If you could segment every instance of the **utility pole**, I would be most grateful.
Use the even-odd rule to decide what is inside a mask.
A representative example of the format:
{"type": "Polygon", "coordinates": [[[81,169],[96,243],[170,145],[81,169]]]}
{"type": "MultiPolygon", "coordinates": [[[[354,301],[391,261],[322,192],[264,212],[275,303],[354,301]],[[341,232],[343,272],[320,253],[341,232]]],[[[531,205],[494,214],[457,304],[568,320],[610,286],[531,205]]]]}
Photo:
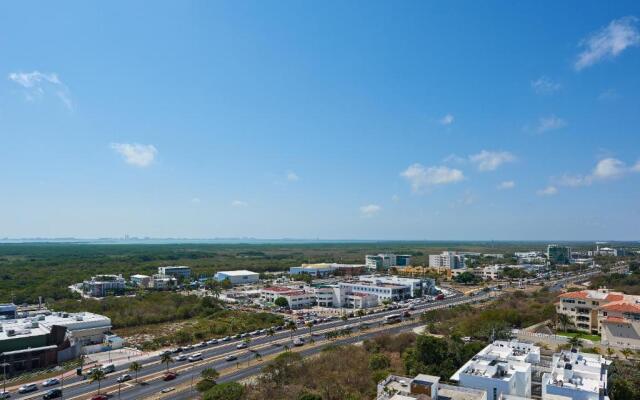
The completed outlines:
{"type": "Polygon", "coordinates": [[[3,368],[3,394],[6,394],[6,367],[10,365],[4,361],[6,361],[6,357],[4,360],[3,358],[3,362],[1,365],[3,368]]]}

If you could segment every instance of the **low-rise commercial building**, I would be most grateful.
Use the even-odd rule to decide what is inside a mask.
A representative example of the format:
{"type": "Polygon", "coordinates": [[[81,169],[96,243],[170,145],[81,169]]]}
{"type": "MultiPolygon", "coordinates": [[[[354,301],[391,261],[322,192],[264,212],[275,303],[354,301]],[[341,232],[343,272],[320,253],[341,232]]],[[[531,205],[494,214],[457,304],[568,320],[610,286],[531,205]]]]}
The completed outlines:
{"type": "Polygon", "coordinates": [[[542,381],[542,400],[609,400],[606,395],[607,383],[607,367],[609,363],[602,355],[582,353],[574,350],[564,350],[560,353],[554,354],[552,359],[551,372],[543,374],[542,381]]]}
{"type": "Polygon", "coordinates": [[[188,279],[191,275],[191,268],[187,266],[165,266],[161,267],[158,267],[158,275],[172,276],[178,279],[188,279]]]}
{"type": "Polygon", "coordinates": [[[495,341],[488,345],[475,356],[461,367],[450,379],[458,382],[462,386],[486,391],[489,400],[497,400],[503,395],[510,395],[530,398],[531,394],[531,379],[532,363],[540,363],[540,350],[537,346],[513,340],[515,341],[495,341]]]}
{"type": "Polygon", "coordinates": [[[377,395],[376,400],[487,400],[487,396],[486,391],[454,386],[440,383],[440,377],[424,374],[420,374],[413,378],[391,375],[386,378],[377,384],[377,395]]]}
{"type": "Polygon", "coordinates": [[[554,244],[547,245],[547,258],[549,262],[554,265],[561,265],[570,264],[572,259],[571,256],[571,248],[566,246],[562,246],[554,244]]]}
{"type": "Polygon", "coordinates": [[[111,330],[111,322],[109,318],[100,315],[87,312],[78,313],[46,312],[25,318],[0,321],[0,358],[7,363],[7,374],[10,375],[34,369],[45,368],[77,357],[81,354],[92,353],[104,343],[105,336],[111,330]]]}
{"type": "Polygon", "coordinates": [[[465,256],[451,251],[445,251],[440,254],[436,255],[429,255],[429,266],[435,268],[441,268],[441,267],[453,269],[465,268],[465,256]]]}
{"type": "Polygon", "coordinates": [[[365,265],[359,264],[350,264],[328,263],[315,263],[313,264],[303,264],[300,266],[290,268],[289,273],[290,275],[307,274],[316,277],[325,277],[333,275],[356,275],[361,273],[365,270],[365,265]]]}
{"type": "Polygon", "coordinates": [[[124,294],[126,285],[125,279],[120,275],[96,275],[89,280],[82,282],[82,288],[83,292],[88,295],[94,297],[104,297],[110,295],[120,295],[124,294]]]}
{"type": "Polygon", "coordinates": [[[365,264],[367,269],[371,270],[380,271],[387,270],[392,267],[400,267],[407,266],[411,265],[412,257],[411,255],[398,255],[389,253],[385,254],[381,253],[376,255],[365,255],[365,264]]]}
{"type": "Polygon", "coordinates": [[[15,319],[17,316],[17,307],[16,305],[12,303],[7,303],[9,304],[0,304],[0,320],[5,319],[15,319]]]}
{"type": "Polygon", "coordinates": [[[315,294],[306,292],[304,290],[294,289],[286,287],[268,287],[262,289],[260,292],[260,297],[263,302],[275,303],[276,299],[281,297],[285,299],[290,309],[298,309],[311,307],[315,302],[315,294]]]}
{"type": "Polygon", "coordinates": [[[436,289],[435,284],[435,280],[430,278],[408,278],[395,276],[364,275],[366,276],[359,276],[357,280],[379,284],[391,284],[395,285],[408,286],[412,297],[420,297],[426,294],[430,294],[434,293],[436,289]]]}
{"type": "Polygon", "coordinates": [[[144,288],[148,288],[150,287],[151,277],[147,275],[137,274],[135,274],[130,276],[130,280],[132,285],[137,287],[144,288]]]}
{"type": "Polygon", "coordinates": [[[149,285],[149,289],[160,290],[172,290],[177,288],[178,284],[177,280],[174,276],[159,274],[155,274],[150,278],[149,285]]]}
{"type": "Polygon", "coordinates": [[[250,284],[257,283],[259,280],[259,274],[251,271],[245,270],[235,270],[231,271],[220,271],[215,274],[214,279],[219,282],[221,282],[228,279],[233,285],[250,284]]]}

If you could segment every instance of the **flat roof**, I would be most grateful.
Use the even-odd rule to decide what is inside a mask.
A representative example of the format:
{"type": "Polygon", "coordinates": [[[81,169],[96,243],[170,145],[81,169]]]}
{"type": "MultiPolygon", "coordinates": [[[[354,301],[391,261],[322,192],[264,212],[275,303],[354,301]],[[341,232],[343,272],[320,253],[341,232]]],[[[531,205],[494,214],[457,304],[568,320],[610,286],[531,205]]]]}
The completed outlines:
{"type": "Polygon", "coordinates": [[[43,314],[36,315],[25,318],[6,320],[0,320],[0,326],[2,326],[2,332],[0,332],[0,340],[6,340],[27,337],[39,336],[48,334],[53,326],[61,326],[65,327],[71,332],[80,330],[101,328],[102,329],[111,329],[111,320],[107,317],[89,312],[73,313],[54,312],[49,315],[43,314]],[[14,335],[10,336],[7,334],[9,330],[13,330],[14,335]]]}
{"type": "Polygon", "coordinates": [[[220,271],[216,272],[218,273],[230,276],[235,276],[254,275],[259,275],[258,273],[247,270],[234,270],[230,271],[220,271]]]}

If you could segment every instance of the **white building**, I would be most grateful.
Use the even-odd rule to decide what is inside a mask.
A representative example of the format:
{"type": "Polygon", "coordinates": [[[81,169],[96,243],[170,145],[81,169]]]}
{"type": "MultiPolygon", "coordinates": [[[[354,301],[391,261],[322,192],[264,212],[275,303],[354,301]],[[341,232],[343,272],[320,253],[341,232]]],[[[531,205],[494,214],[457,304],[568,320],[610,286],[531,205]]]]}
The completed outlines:
{"type": "Polygon", "coordinates": [[[527,252],[515,252],[514,255],[517,259],[519,263],[528,264],[532,263],[535,264],[540,263],[545,264],[546,260],[544,253],[537,251],[529,251],[527,252]]]}
{"type": "Polygon", "coordinates": [[[429,255],[429,266],[433,268],[448,268],[452,269],[465,268],[465,259],[464,255],[455,252],[449,251],[445,251],[440,254],[436,255],[429,255]]]}
{"type": "Polygon", "coordinates": [[[346,282],[339,282],[338,285],[340,292],[340,303],[341,305],[346,303],[346,296],[356,293],[372,294],[376,296],[379,303],[386,301],[394,302],[411,298],[411,287],[407,285],[384,283],[375,283],[363,281],[350,281],[346,282]]]}
{"type": "Polygon", "coordinates": [[[391,375],[386,378],[377,384],[377,395],[376,400],[422,400],[426,399],[431,400],[487,400],[487,396],[486,391],[442,384],[439,382],[441,377],[423,374],[420,374],[413,378],[391,375]]]}
{"type": "Polygon", "coordinates": [[[347,275],[352,275],[360,273],[365,269],[365,265],[359,264],[349,264],[327,263],[315,263],[313,264],[303,264],[300,266],[290,268],[289,274],[293,275],[302,274],[308,274],[317,277],[324,277],[339,273],[347,275]]]}
{"type": "Polygon", "coordinates": [[[527,398],[531,397],[531,379],[532,363],[540,363],[540,349],[536,346],[514,340],[512,341],[495,341],[488,345],[475,356],[461,367],[450,379],[458,382],[462,386],[486,391],[489,400],[497,400],[503,395],[513,395],[527,398]]]}
{"type": "Polygon", "coordinates": [[[379,284],[391,284],[395,285],[408,286],[412,297],[419,297],[425,294],[431,293],[435,288],[435,280],[428,278],[424,279],[408,278],[393,276],[363,275],[358,277],[358,280],[368,282],[379,284]]]}
{"type": "Polygon", "coordinates": [[[573,350],[564,350],[560,353],[554,354],[550,373],[545,373],[542,378],[542,400],[604,400],[609,398],[605,396],[607,385],[607,366],[610,362],[600,355],[583,353],[573,350]]]}
{"type": "Polygon", "coordinates": [[[82,284],[83,291],[88,295],[94,297],[104,297],[108,295],[120,295],[124,294],[125,288],[125,279],[120,275],[96,275],[91,278],[91,280],[84,281],[82,284]]]}
{"type": "Polygon", "coordinates": [[[177,288],[177,279],[174,277],[169,275],[155,274],[150,278],[149,284],[149,288],[157,290],[171,290],[177,288]]]}
{"type": "Polygon", "coordinates": [[[260,293],[260,297],[263,302],[275,303],[276,299],[281,297],[286,299],[290,309],[298,309],[311,307],[315,302],[315,296],[313,293],[309,293],[299,289],[294,289],[286,287],[269,287],[261,289],[260,293]]]}
{"type": "Polygon", "coordinates": [[[158,267],[158,274],[161,275],[172,276],[178,279],[182,278],[186,279],[190,277],[191,273],[191,268],[187,266],[166,266],[162,267],[158,267]]]}
{"type": "Polygon", "coordinates": [[[412,255],[407,255],[385,254],[381,253],[376,255],[365,255],[365,264],[367,269],[374,270],[386,270],[392,267],[399,266],[407,266],[411,265],[412,255]]]}
{"type": "Polygon", "coordinates": [[[245,270],[235,270],[233,271],[220,271],[215,274],[214,278],[216,281],[221,282],[227,279],[234,285],[247,284],[251,284],[259,282],[259,274],[251,271],[245,270]]]}
{"type": "Polygon", "coordinates": [[[137,274],[135,274],[130,276],[130,280],[133,285],[138,287],[147,288],[150,286],[151,277],[147,275],[137,274]]]}

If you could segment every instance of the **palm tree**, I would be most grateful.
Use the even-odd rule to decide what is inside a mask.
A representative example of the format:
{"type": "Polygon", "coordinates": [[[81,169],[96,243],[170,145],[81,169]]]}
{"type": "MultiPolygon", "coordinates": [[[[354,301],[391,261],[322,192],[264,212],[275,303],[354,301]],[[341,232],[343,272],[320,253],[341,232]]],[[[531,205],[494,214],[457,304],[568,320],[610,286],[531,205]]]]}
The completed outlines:
{"type": "Polygon", "coordinates": [[[161,355],[161,360],[160,358],[161,363],[165,364],[167,372],[168,372],[169,368],[169,364],[174,362],[173,358],[172,358],[170,353],[166,352],[161,355]]]}
{"type": "Polygon", "coordinates": [[[558,314],[557,317],[558,324],[563,328],[561,329],[566,331],[568,325],[572,323],[572,321],[570,317],[568,315],[564,314],[558,314]]]}
{"type": "Polygon", "coordinates": [[[632,350],[628,348],[625,348],[620,351],[624,356],[626,360],[628,358],[633,352],[632,350]]]}
{"type": "Polygon", "coordinates": [[[250,345],[252,340],[250,337],[247,337],[243,339],[243,341],[247,346],[248,349],[250,345]]]}
{"type": "Polygon", "coordinates": [[[142,369],[142,365],[140,363],[136,362],[132,362],[129,366],[129,371],[133,372],[135,375],[135,381],[137,384],[138,372],[142,369]]]}
{"type": "Polygon", "coordinates": [[[305,324],[306,326],[309,330],[310,339],[312,336],[312,329],[314,325],[313,322],[310,321],[305,324]]]}
{"type": "Polygon", "coordinates": [[[342,321],[347,321],[348,319],[347,315],[345,314],[344,313],[341,317],[342,321]]]}
{"type": "Polygon", "coordinates": [[[357,314],[357,315],[360,319],[361,322],[363,317],[364,316],[366,315],[366,312],[362,309],[358,309],[357,314]]]}
{"type": "Polygon", "coordinates": [[[272,337],[275,335],[275,330],[273,328],[269,328],[266,333],[267,336],[272,337]]]}
{"type": "Polygon", "coordinates": [[[615,350],[614,350],[609,347],[608,346],[606,350],[607,352],[607,353],[609,356],[610,358],[615,352],[615,350]]]}
{"type": "Polygon", "coordinates": [[[258,360],[262,360],[262,357],[260,353],[258,352],[256,352],[255,355],[255,359],[258,360]]]}
{"type": "Polygon", "coordinates": [[[220,295],[222,290],[221,291],[221,286],[219,282],[213,279],[209,279],[209,288],[214,298],[219,298],[220,295]]]}
{"type": "Polygon", "coordinates": [[[293,332],[297,330],[297,326],[295,322],[291,321],[290,320],[287,324],[286,328],[289,330],[290,330],[290,336],[292,340],[293,338],[293,332]]]}
{"type": "Polygon", "coordinates": [[[98,390],[97,394],[99,395],[100,393],[101,381],[106,378],[106,373],[100,368],[94,368],[89,375],[89,382],[92,383],[95,381],[99,382],[98,383],[98,390]]]}
{"type": "Polygon", "coordinates": [[[205,368],[201,373],[201,377],[205,380],[210,381],[215,384],[216,379],[219,377],[219,372],[214,368],[205,368]]]}
{"type": "Polygon", "coordinates": [[[290,350],[290,346],[286,344],[283,346],[283,350],[286,352],[288,352],[290,350]]]}
{"type": "Polygon", "coordinates": [[[580,334],[576,334],[569,339],[569,343],[573,348],[577,348],[581,346],[582,343],[580,338],[580,334]]]}

